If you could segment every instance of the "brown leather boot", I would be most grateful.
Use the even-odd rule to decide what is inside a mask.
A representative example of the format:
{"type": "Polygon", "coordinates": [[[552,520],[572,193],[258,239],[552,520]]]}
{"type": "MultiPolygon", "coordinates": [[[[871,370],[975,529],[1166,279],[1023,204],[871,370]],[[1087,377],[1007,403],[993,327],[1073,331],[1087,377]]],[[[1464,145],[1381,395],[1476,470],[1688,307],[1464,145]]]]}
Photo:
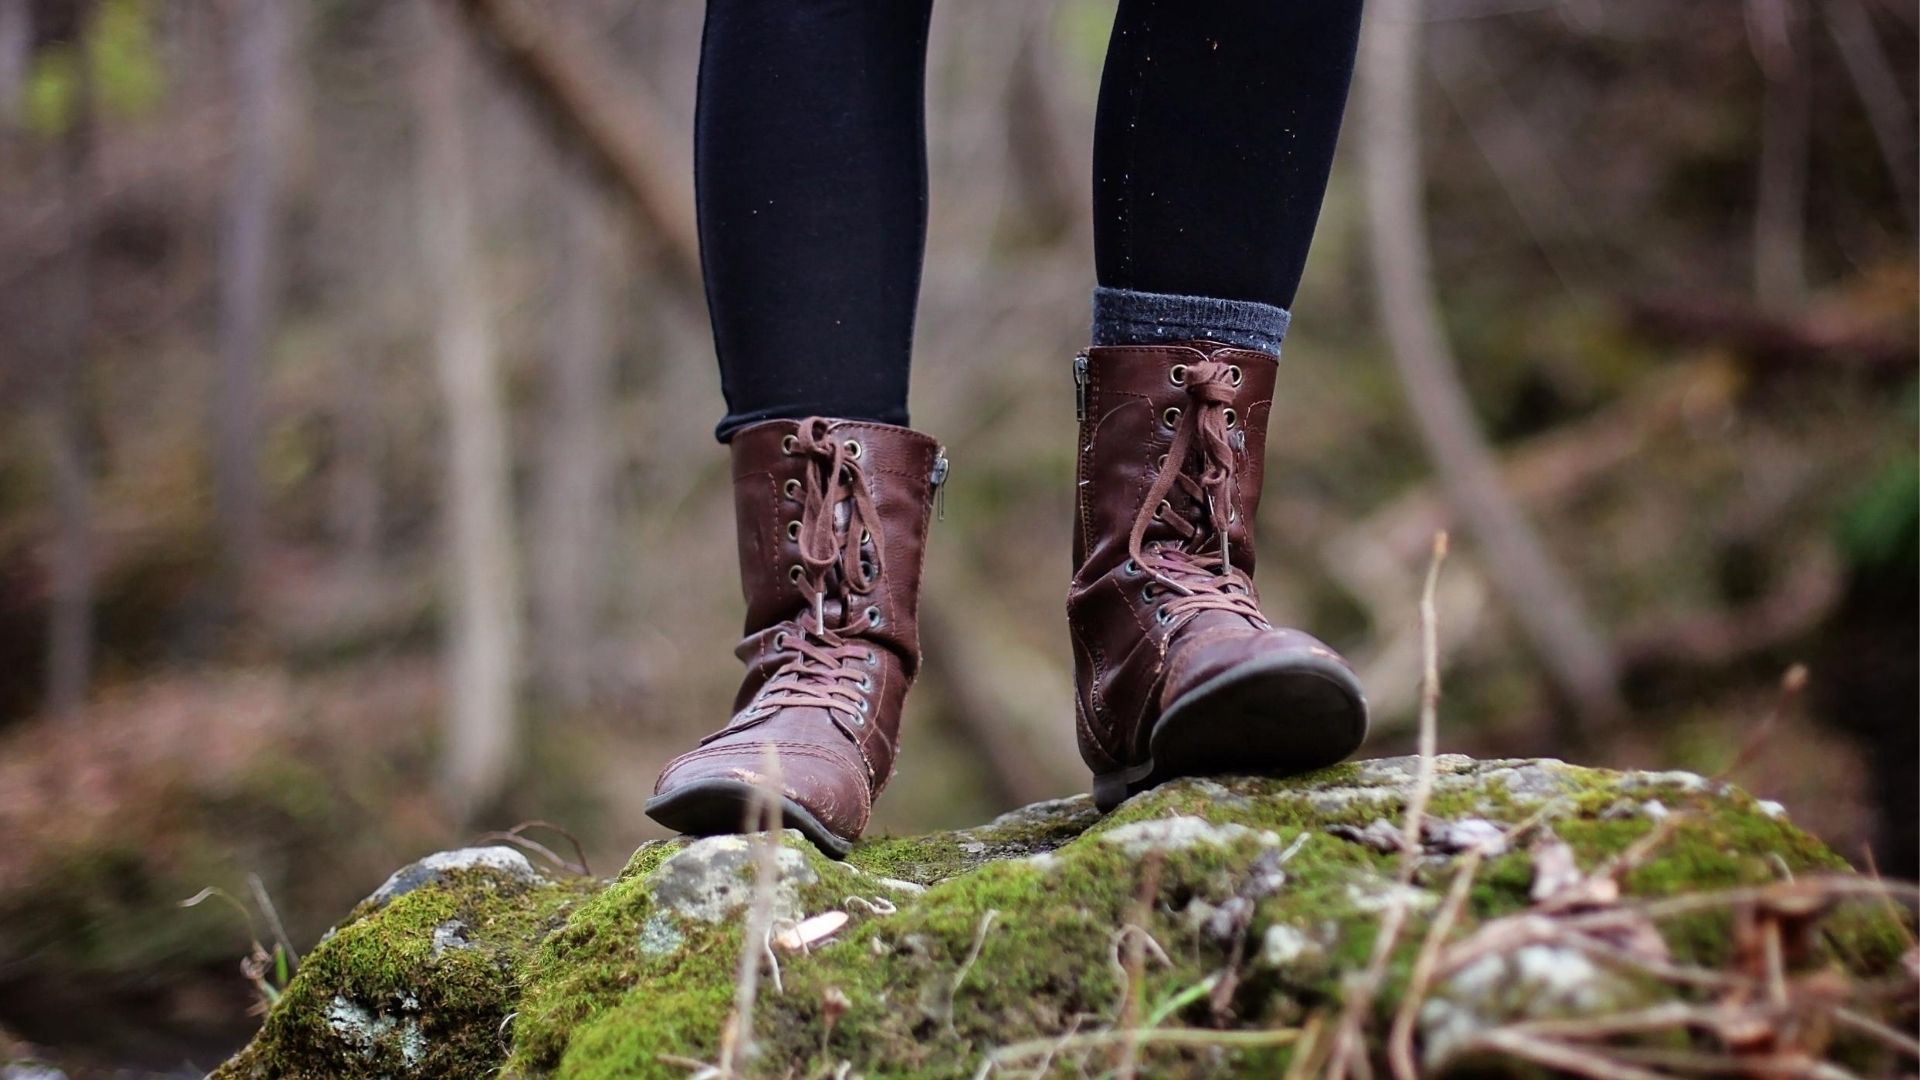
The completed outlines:
{"type": "Polygon", "coordinates": [[[1074,569],[1067,607],[1076,667],[1078,732],[1082,755],[1094,771],[1094,797],[1102,810],[1173,777],[1229,773],[1291,775],[1338,762],[1359,747],[1366,732],[1366,705],[1357,679],[1342,658],[1309,634],[1270,625],[1256,602],[1252,529],[1261,492],[1265,436],[1278,362],[1272,355],[1210,342],[1186,342],[1168,345],[1095,347],[1075,359],[1080,429],[1074,569]]]}
{"type": "Polygon", "coordinates": [[[847,853],[868,822],[871,805],[893,772],[903,700],[920,664],[916,612],[930,508],[947,466],[943,449],[933,440],[906,427],[814,417],[804,421],[768,421],[739,430],[731,441],[742,584],[748,606],[744,637],[735,652],[748,665],[730,724],[666,766],[645,809],[654,820],[684,833],[707,834],[740,832],[770,743],[777,752],[782,774],[785,822],[837,857],[847,853]]]}

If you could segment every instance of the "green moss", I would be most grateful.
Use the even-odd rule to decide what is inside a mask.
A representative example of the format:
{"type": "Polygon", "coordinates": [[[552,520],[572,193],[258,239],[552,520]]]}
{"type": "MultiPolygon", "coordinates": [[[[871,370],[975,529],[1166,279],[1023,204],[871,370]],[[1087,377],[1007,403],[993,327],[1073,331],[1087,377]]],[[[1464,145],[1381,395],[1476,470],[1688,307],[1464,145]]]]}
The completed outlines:
{"type": "MultiPolygon", "coordinates": [[[[1190,829],[1194,842],[1163,847],[1147,928],[1167,958],[1148,965],[1135,989],[1146,1009],[1190,997],[1166,1022],[1204,1028],[1215,1023],[1208,1000],[1192,989],[1227,965],[1235,942],[1207,929],[1207,914],[1245,891],[1255,863],[1287,848],[1284,885],[1257,899],[1247,931],[1240,979],[1224,1011],[1231,1027],[1290,1027],[1338,1003],[1343,977],[1365,965],[1378,929],[1378,895],[1392,884],[1398,857],[1327,834],[1328,825],[1399,819],[1406,795],[1404,770],[1362,763],[1290,780],[1229,779],[1169,784],[1097,820],[1083,800],[1052,804],[962,832],[869,841],[844,864],[828,860],[789,833],[785,843],[803,856],[807,873],[787,879],[800,912],[846,911],[846,929],[808,955],[782,957],[778,987],[769,980],[755,1002],[757,1056],[745,1065],[747,1075],[815,1075],[846,1062],[868,1077],[969,1076],[995,1047],[1115,1025],[1124,1006],[1114,965],[1116,930],[1133,917],[1149,861],[1121,844],[1127,826],[1181,815],[1240,830],[1190,829]],[[1290,927],[1311,946],[1279,970],[1257,962],[1263,933],[1275,924],[1290,927]],[[890,899],[899,909],[885,916],[852,897],[890,899]],[[927,883],[917,895],[882,878],[927,883]],[[828,1000],[846,1004],[830,1025],[828,1000]]],[[[730,1011],[742,937],[738,916],[707,923],[662,899],[663,868],[687,841],[646,845],[610,883],[510,886],[482,874],[417,891],[359,917],[312,955],[255,1044],[223,1072],[224,1076],[549,1076],[569,1080],[686,1076],[685,1060],[713,1061],[730,1011]],[[393,1022],[372,1049],[342,1040],[328,1014],[343,999],[393,1022]],[[434,932],[452,919],[474,928],[472,949],[434,953],[434,932]],[[395,1033],[411,1021],[419,1035],[413,1058],[395,1033]]],[[[1651,821],[1616,810],[1656,798],[1684,817],[1624,882],[1632,896],[1659,896],[1845,867],[1829,850],[1743,795],[1680,778],[1636,780],[1586,769],[1446,759],[1431,814],[1517,823],[1553,799],[1550,825],[1588,869],[1603,865],[1647,835],[1651,821]]],[[[1830,953],[1853,972],[1889,972],[1901,947],[1898,926],[1880,911],[1854,908],[1827,924],[1830,953]]],[[[1147,1046],[1142,1067],[1162,1076],[1267,1075],[1286,1066],[1290,1049],[1210,1050],[1147,1046]]],[[[1520,850],[1490,860],[1476,881],[1464,926],[1526,908],[1532,875],[1529,856],[1520,850]]],[[[1727,918],[1712,914],[1665,927],[1678,954],[1707,964],[1728,951],[1727,918]]],[[[1420,915],[1402,937],[1379,1008],[1391,1012],[1426,924],[1420,915]]],[[[1416,881],[1432,894],[1444,889],[1453,865],[1434,859],[1416,881]]],[[[1086,1062],[1094,1070],[1113,1064],[1105,1050],[1086,1062]]]]}

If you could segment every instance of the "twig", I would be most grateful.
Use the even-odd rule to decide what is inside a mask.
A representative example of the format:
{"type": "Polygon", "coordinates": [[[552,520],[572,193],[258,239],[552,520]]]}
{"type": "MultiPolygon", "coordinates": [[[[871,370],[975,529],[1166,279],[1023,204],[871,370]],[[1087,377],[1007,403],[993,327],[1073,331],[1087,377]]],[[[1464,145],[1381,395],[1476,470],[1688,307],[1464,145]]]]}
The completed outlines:
{"type": "Polygon", "coordinates": [[[1831,1018],[1840,1025],[1880,1041],[1908,1057],[1920,1059],[1920,1041],[1888,1025],[1843,1006],[1835,1006],[1830,1011],[1831,1018]]]}
{"type": "Polygon", "coordinates": [[[1585,934],[1571,933],[1563,937],[1564,944],[1594,958],[1637,970],[1666,981],[1708,989],[1738,989],[1752,986],[1752,980],[1746,977],[1702,968],[1679,965],[1643,956],[1585,934]]]}
{"type": "Polygon", "coordinates": [[[574,849],[579,870],[582,875],[591,877],[591,872],[583,846],[575,834],[566,828],[545,820],[536,819],[515,825],[506,832],[516,836],[523,835],[526,829],[543,828],[557,833],[566,839],[574,849]]]}
{"type": "Polygon", "coordinates": [[[1662,1075],[1616,1062],[1593,1053],[1525,1035],[1511,1028],[1495,1028],[1475,1038],[1473,1044],[1592,1080],[1667,1080],[1662,1075]]]}
{"type": "Polygon", "coordinates": [[[958,993],[962,984],[981,953],[986,935],[992,924],[999,914],[998,910],[989,908],[983,914],[977,925],[972,943],[953,979],[948,992],[944,1010],[943,1024],[950,1035],[955,1035],[954,1016],[958,993]]]}
{"type": "Polygon", "coordinates": [[[1782,889],[1806,890],[1839,898],[1900,896],[1910,899],[1920,898],[1920,886],[1905,882],[1881,882],[1841,875],[1823,875],[1789,883],[1726,889],[1716,892],[1678,895],[1635,904],[1626,904],[1607,910],[1570,916],[1562,921],[1570,929],[1585,930],[1610,927],[1645,919],[1664,919],[1732,905],[1759,902],[1776,897],[1782,889]]]}
{"type": "Polygon", "coordinates": [[[1038,1054],[1066,1052],[1133,1043],[1202,1047],[1259,1048],[1287,1045],[1296,1041],[1301,1033],[1298,1028],[1223,1031],[1189,1028],[1162,1028],[1146,1030],[1116,1028],[1070,1036],[1064,1039],[1041,1039],[1008,1045],[993,1052],[990,1059],[997,1065],[1021,1060],[1038,1054]]]}
{"type": "Polygon", "coordinates": [[[762,958],[767,954],[775,889],[778,877],[779,828],[782,820],[780,793],[782,788],[781,767],[776,749],[767,743],[761,777],[755,787],[745,823],[748,830],[759,833],[753,837],[755,876],[736,974],[736,992],[732,1011],[722,1035],[717,1075],[727,1078],[735,1077],[735,1059],[752,1053],[752,1016],[757,997],[762,958]]]}
{"type": "Polygon", "coordinates": [[[1431,925],[1417,957],[1390,1032],[1388,1048],[1390,1065],[1397,1080],[1417,1080],[1418,1072],[1413,1053],[1413,1033],[1419,1009],[1431,985],[1445,940],[1464,905],[1483,858],[1484,848],[1475,846],[1464,854],[1446,898],[1431,925]]]}
{"type": "Polygon", "coordinates": [[[1437,614],[1434,600],[1439,572],[1448,551],[1448,535],[1444,531],[1436,534],[1420,605],[1424,666],[1420,713],[1419,764],[1402,831],[1401,862],[1397,889],[1383,916],[1369,962],[1362,976],[1348,987],[1326,1074],[1334,1080],[1341,1080],[1353,1069],[1363,1076],[1369,1075],[1361,1033],[1384,978],[1387,965],[1408,915],[1408,894],[1421,859],[1421,834],[1434,780],[1439,692],[1437,614]]]}
{"type": "Polygon", "coordinates": [[[1805,688],[1810,674],[1806,665],[1796,662],[1788,667],[1781,679],[1778,693],[1770,710],[1749,734],[1736,754],[1711,780],[1716,784],[1727,780],[1751,762],[1761,752],[1779,721],[1790,705],[1805,688]]]}
{"type": "Polygon", "coordinates": [[[475,838],[481,842],[503,842],[523,847],[546,859],[555,866],[569,873],[586,874],[584,866],[571,863],[546,846],[512,831],[484,833],[475,838]]]}
{"type": "MultiPolygon", "coordinates": [[[[1155,950],[1160,950],[1147,927],[1158,892],[1163,859],[1159,851],[1149,853],[1135,902],[1135,908],[1129,923],[1121,928],[1119,944],[1127,945],[1127,955],[1122,976],[1119,1028],[1135,1029],[1142,995],[1144,991],[1142,975],[1145,961],[1145,942],[1153,942],[1155,950]]],[[[1115,1073],[1119,1080],[1134,1080],[1138,1042],[1129,1041],[1122,1044],[1122,1051],[1115,1073]]],[[[1161,959],[1165,959],[1164,951],[1160,951],[1161,959]]]]}
{"type": "Polygon", "coordinates": [[[1309,1017],[1303,1029],[1298,1045],[1292,1055],[1284,1080],[1313,1080],[1319,1073],[1319,1053],[1326,1024],[1326,1013],[1316,1012],[1309,1017]]]}
{"type": "MultiPolygon", "coordinates": [[[[1910,948],[1920,944],[1916,939],[1914,932],[1908,928],[1906,914],[1894,901],[1891,894],[1883,894],[1881,898],[1883,906],[1910,948]]],[[[1863,845],[1862,851],[1868,870],[1870,879],[1877,884],[1883,884],[1872,849],[1867,845],[1863,845]]]]}

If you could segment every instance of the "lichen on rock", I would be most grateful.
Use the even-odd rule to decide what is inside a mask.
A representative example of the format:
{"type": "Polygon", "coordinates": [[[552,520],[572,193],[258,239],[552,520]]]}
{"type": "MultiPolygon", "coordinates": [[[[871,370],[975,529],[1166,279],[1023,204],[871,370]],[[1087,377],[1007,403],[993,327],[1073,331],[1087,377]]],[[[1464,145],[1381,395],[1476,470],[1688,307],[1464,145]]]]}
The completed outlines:
{"type": "MultiPolygon", "coordinates": [[[[803,946],[757,946],[780,966],[759,992],[743,1075],[972,1076],[997,1062],[1016,1072],[1038,1064],[994,1057],[1147,1016],[1164,1028],[1282,1032],[1339,1012],[1344,981],[1365,964],[1386,908],[1403,903],[1411,916],[1374,1013],[1381,1028],[1397,1009],[1415,953],[1467,846],[1486,854],[1453,934],[1456,939],[1538,905],[1526,846],[1492,843],[1523,820],[1567,847],[1577,874],[1594,872],[1663,828],[1635,865],[1618,867],[1626,902],[1847,869],[1827,848],[1743,793],[1689,774],[1600,772],[1551,761],[1478,761],[1440,757],[1417,875],[1400,885],[1398,846],[1365,841],[1382,821],[1395,835],[1418,767],[1414,758],[1358,763],[1295,779],[1219,778],[1168,783],[1101,817],[1084,796],[1032,805],[970,830],[867,841],[839,863],[783,832],[772,886],[776,931],[829,912],[832,932],[803,946]],[[1152,938],[1128,1010],[1117,934],[1134,920],[1152,938]]],[[[688,1062],[714,1062],[731,1008],[755,860],[748,838],[651,842],[611,881],[563,877],[504,859],[425,860],[436,868],[365,902],[306,961],[254,1042],[218,1072],[219,1078],[548,1077],[576,1080],[688,1075],[688,1062]]],[[[1532,1016],[1581,1016],[1641,1005],[1675,991],[1548,942],[1522,942],[1437,977],[1421,1004],[1421,1049],[1437,1071],[1490,1027],[1532,1016]]],[[[1818,947],[1836,970],[1879,978],[1897,973],[1902,930],[1880,907],[1857,904],[1831,916],[1818,947]]],[[[1268,1045],[1204,1046],[1145,1040],[1142,1075],[1275,1075],[1298,1049],[1278,1036],[1268,1045]]],[[[1725,912],[1699,912],[1660,927],[1674,963],[1729,964],[1741,948],[1725,912]]],[[[1113,1050],[1095,1043],[1055,1061],[1111,1070],[1113,1050]]]]}

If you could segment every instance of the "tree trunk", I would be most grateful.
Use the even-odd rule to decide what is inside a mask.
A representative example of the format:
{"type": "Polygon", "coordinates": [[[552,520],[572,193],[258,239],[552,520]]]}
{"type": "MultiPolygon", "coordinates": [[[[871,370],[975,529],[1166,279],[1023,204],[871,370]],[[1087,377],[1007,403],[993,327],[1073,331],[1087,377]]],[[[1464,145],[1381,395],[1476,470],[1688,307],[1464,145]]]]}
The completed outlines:
{"type": "Polygon", "coordinates": [[[230,81],[233,105],[232,130],[219,244],[219,370],[215,408],[215,504],[228,573],[228,603],[242,606],[262,548],[263,520],[259,452],[259,386],[277,306],[279,275],[275,251],[276,199],[281,162],[277,123],[282,95],[288,32],[288,6],[276,0],[236,0],[229,33],[230,81]]]}
{"type": "Polygon", "coordinates": [[[534,611],[540,682],[570,708],[586,704],[590,690],[592,649],[596,626],[607,528],[609,460],[603,410],[610,391],[611,356],[610,307],[616,240],[603,194],[591,178],[569,167],[558,190],[559,218],[550,364],[547,369],[541,451],[535,512],[534,611]]]}
{"type": "Polygon", "coordinates": [[[432,346],[444,404],[448,467],[444,519],[450,551],[447,608],[450,618],[447,688],[450,700],[442,772],[443,790],[453,811],[464,820],[477,814],[500,793],[510,768],[514,745],[518,603],[503,400],[476,249],[469,160],[463,128],[467,62],[455,31],[430,4],[422,6],[425,31],[418,56],[417,102],[420,125],[419,200],[421,244],[432,323],[432,346]]]}
{"type": "Polygon", "coordinates": [[[1373,265],[1380,316],[1414,420],[1458,522],[1479,543],[1503,603],[1560,692],[1588,719],[1604,719],[1620,712],[1614,661],[1607,640],[1595,630],[1580,596],[1501,483],[1497,467],[1464,388],[1442,326],[1431,276],[1418,136],[1420,0],[1374,0],[1363,39],[1362,78],[1364,168],[1373,265]]]}
{"type": "Polygon", "coordinates": [[[31,0],[0,0],[0,139],[10,138],[18,126],[31,53],[33,24],[31,0]]]}
{"type": "Polygon", "coordinates": [[[94,73],[86,43],[92,12],[92,3],[82,3],[75,13],[76,72],[74,101],[59,158],[64,192],[59,204],[65,245],[52,287],[50,458],[54,480],[55,534],[52,550],[47,702],[51,714],[73,717],[85,701],[93,667],[94,548],[92,526],[92,482],[96,455],[88,412],[88,329],[92,306],[91,227],[96,184],[94,173],[94,73]]]}
{"type": "Polygon", "coordinates": [[[1753,50],[1765,80],[1753,228],[1754,289],[1761,307],[1774,311],[1796,306],[1805,300],[1807,287],[1804,259],[1807,179],[1811,117],[1810,57],[1804,32],[1804,11],[1799,0],[1749,0],[1747,11],[1753,50]]]}

